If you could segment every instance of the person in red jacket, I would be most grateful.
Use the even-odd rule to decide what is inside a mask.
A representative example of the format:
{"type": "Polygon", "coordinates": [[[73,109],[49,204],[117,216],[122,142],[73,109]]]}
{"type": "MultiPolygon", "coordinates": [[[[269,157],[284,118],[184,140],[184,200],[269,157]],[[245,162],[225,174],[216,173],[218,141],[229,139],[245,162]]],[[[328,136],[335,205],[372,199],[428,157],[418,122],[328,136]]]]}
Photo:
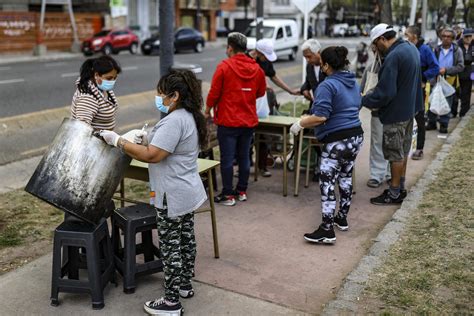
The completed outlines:
{"type": "Polygon", "coordinates": [[[217,67],[213,77],[210,90],[207,98],[205,116],[209,117],[212,108],[214,115],[214,123],[218,126],[217,131],[221,160],[221,173],[223,188],[221,194],[215,197],[215,202],[229,206],[236,205],[235,197],[242,201],[247,201],[247,189],[250,170],[250,161],[249,152],[255,127],[259,124],[256,109],[256,99],[263,96],[266,90],[265,74],[254,60],[246,55],[247,38],[242,33],[234,32],[228,35],[226,53],[229,58],[221,62],[217,67]],[[239,168],[239,176],[237,186],[233,190],[233,160],[237,153],[239,168]]]}

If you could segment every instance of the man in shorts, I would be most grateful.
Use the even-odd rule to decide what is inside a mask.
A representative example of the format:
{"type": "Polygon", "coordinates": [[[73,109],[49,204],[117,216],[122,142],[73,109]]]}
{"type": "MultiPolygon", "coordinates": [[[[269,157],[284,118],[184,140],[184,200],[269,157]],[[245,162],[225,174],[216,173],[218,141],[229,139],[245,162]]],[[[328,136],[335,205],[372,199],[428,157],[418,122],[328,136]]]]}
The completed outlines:
{"type": "Polygon", "coordinates": [[[391,169],[391,179],[390,186],[380,196],[370,199],[371,204],[382,205],[401,204],[406,196],[405,179],[407,160],[411,144],[413,128],[413,119],[417,111],[422,105],[422,90],[420,57],[416,47],[403,39],[397,39],[395,30],[389,25],[382,23],[374,27],[371,31],[370,38],[372,43],[384,59],[383,64],[379,72],[379,80],[377,86],[369,93],[362,98],[362,106],[372,109],[378,109],[380,121],[383,125],[383,139],[382,148],[385,159],[389,161],[391,169]]]}

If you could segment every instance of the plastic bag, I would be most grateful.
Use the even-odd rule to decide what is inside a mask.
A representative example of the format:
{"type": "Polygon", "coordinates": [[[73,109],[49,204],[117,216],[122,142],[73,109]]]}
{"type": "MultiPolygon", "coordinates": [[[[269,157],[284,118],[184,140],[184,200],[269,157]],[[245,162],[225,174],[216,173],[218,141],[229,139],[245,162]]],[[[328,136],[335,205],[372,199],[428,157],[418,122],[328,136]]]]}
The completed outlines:
{"type": "Polygon", "coordinates": [[[257,114],[258,118],[265,118],[269,116],[270,110],[267,97],[267,96],[266,92],[265,95],[259,98],[257,98],[256,102],[256,106],[257,114]]]}
{"type": "Polygon", "coordinates": [[[429,99],[430,103],[430,111],[437,115],[445,115],[451,112],[451,108],[446,99],[443,92],[442,86],[441,84],[437,84],[434,89],[433,89],[429,99]]]}
{"type": "Polygon", "coordinates": [[[366,73],[366,78],[362,95],[365,95],[376,87],[378,83],[378,71],[380,68],[381,61],[377,54],[377,56],[369,70],[366,73]]]}
{"type": "Polygon", "coordinates": [[[438,80],[438,84],[436,85],[440,85],[442,88],[443,93],[445,97],[448,97],[452,95],[456,92],[455,88],[450,84],[448,83],[444,77],[440,76],[438,80]]]}

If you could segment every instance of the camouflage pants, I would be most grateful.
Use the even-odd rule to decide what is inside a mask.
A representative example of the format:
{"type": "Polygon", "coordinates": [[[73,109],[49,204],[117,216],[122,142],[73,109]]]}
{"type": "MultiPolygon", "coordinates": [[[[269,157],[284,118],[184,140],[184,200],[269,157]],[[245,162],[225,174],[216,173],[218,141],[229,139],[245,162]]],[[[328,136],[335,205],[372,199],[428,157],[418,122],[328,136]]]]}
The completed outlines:
{"type": "Polygon", "coordinates": [[[166,209],[157,209],[157,215],[158,229],[160,244],[160,250],[164,268],[164,277],[165,299],[171,302],[179,302],[179,289],[181,285],[187,285],[191,283],[191,280],[194,276],[194,269],[196,253],[196,244],[194,232],[194,213],[190,213],[185,215],[174,218],[168,218],[166,209]]]}
{"type": "Polygon", "coordinates": [[[325,144],[322,149],[320,168],[320,183],[321,197],[322,219],[323,225],[327,228],[331,228],[334,222],[334,216],[336,208],[336,196],[335,189],[336,181],[338,184],[340,197],[339,216],[346,217],[349,211],[352,198],[352,172],[355,162],[356,157],[360,150],[363,140],[363,134],[351,137],[343,140],[325,144]]]}

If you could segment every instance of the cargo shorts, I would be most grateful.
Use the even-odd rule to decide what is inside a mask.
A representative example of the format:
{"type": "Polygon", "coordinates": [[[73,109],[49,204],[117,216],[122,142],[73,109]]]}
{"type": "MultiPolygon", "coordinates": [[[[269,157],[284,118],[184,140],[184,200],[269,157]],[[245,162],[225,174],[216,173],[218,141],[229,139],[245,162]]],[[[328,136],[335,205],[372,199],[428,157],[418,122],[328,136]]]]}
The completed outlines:
{"type": "Polygon", "coordinates": [[[388,124],[383,124],[383,142],[382,146],[384,157],[387,160],[391,162],[396,162],[403,161],[409,154],[412,142],[413,124],[413,118],[407,121],[388,124]]]}

